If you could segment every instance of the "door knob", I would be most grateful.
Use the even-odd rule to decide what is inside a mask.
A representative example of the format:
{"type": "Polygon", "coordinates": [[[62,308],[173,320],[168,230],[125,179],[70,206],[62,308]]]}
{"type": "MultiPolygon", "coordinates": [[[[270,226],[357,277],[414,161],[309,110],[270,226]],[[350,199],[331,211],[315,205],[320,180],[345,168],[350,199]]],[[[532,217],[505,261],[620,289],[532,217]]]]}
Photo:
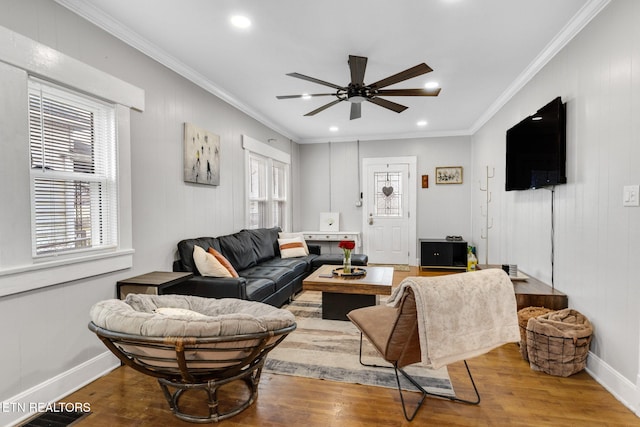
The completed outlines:
{"type": "Polygon", "coordinates": [[[369,214],[369,218],[368,222],[370,226],[371,225],[373,224],[373,217],[371,213],[369,214]]]}

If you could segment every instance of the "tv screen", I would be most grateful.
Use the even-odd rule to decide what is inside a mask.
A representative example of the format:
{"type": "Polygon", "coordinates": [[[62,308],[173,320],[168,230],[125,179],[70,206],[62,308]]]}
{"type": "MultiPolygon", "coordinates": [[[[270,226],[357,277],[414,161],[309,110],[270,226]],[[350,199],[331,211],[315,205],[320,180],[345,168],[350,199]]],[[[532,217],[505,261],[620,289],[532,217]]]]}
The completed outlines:
{"type": "Polygon", "coordinates": [[[557,97],[534,114],[526,118],[506,132],[506,174],[505,187],[506,191],[532,189],[566,183],[566,106],[562,102],[561,98],[557,97]]]}

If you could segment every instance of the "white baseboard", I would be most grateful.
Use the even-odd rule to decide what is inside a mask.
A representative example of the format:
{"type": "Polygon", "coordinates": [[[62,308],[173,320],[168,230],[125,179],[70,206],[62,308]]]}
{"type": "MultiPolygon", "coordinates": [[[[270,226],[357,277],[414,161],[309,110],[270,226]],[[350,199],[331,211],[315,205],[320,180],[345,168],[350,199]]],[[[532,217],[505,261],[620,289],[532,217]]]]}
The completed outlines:
{"type": "MultiPolygon", "coordinates": [[[[39,407],[44,407],[48,404],[56,402],[114,369],[121,365],[119,361],[111,352],[105,352],[77,366],[0,403],[0,425],[6,427],[15,425],[34,415],[39,407]]],[[[84,404],[84,408],[88,409],[89,402],[68,402],[75,404],[84,404]]]]}
{"type": "Polygon", "coordinates": [[[589,352],[586,370],[591,376],[617,399],[638,416],[640,417],[639,397],[639,391],[637,386],[631,381],[621,375],[607,364],[591,352],[589,352]]]}

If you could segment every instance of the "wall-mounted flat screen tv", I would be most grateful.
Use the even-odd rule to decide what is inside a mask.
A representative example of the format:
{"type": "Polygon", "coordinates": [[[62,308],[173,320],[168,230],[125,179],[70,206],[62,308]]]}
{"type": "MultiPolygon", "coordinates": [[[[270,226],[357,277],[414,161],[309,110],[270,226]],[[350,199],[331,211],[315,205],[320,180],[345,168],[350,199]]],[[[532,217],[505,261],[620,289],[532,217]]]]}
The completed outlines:
{"type": "Polygon", "coordinates": [[[526,118],[506,132],[506,174],[505,187],[506,191],[532,189],[566,183],[566,106],[559,96],[534,114],[526,118]]]}

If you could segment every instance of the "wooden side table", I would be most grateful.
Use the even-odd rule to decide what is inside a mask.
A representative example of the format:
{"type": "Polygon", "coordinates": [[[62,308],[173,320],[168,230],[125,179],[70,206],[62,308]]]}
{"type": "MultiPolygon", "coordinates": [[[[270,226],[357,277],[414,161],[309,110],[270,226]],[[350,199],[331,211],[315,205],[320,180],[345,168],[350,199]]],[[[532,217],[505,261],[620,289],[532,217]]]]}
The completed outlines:
{"type": "Polygon", "coordinates": [[[193,276],[193,273],[187,272],[171,272],[156,271],[122,280],[117,282],[117,293],[119,299],[125,299],[129,293],[148,294],[159,295],[163,289],[173,285],[187,280],[193,276]]]}
{"type": "MultiPolygon", "coordinates": [[[[517,304],[517,310],[527,307],[534,306],[540,306],[554,310],[560,310],[568,307],[568,296],[535,278],[530,276],[526,281],[513,281],[517,304]]],[[[501,265],[478,265],[478,269],[497,268],[501,268],[501,265]]]]}

